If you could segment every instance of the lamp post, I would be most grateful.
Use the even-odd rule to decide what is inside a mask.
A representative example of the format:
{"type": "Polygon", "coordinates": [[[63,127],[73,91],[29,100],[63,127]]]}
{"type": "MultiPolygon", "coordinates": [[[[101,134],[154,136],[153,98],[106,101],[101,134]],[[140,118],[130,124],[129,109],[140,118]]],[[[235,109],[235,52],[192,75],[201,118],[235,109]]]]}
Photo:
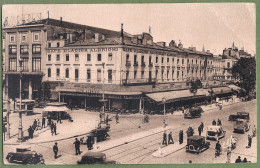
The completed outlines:
{"type": "Polygon", "coordinates": [[[9,119],[10,115],[10,101],[8,98],[7,103],[7,119],[6,117],[7,125],[7,137],[9,140],[10,136],[10,117],[9,119]]]}
{"type": "Polygon", "coordinates": [[[105,121],[105,101],[104,88],[104,82],[105,78],[104,77],[104,73],[105,63],[102,63],[103,71],[103,75],[102,88],[102,99],[103,103],[102,114],[104,118],[104,123],[105,121]]]}
{"type": "Polygon", "coordinates": [[[164,104],[164,116],[166,112],[165,107],[166,98],[164,97],[163,96],[162,101],[164,104]]]}
{"type": "Polygon", "coordinates": [[[23,59],[20,58],[19,60],[20,72],[20,99],[19,114],[19,120],[18,135],[18,140],[19,142],[23,141],[23,134],[22,119],[22,69],[23,59]]]}

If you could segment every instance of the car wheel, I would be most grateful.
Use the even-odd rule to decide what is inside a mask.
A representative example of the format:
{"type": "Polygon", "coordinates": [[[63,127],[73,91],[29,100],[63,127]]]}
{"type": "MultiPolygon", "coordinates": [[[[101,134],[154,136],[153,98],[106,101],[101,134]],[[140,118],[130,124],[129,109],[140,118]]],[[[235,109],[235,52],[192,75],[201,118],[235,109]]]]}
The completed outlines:
{"type": "Polygon", "coordinates": [[[9,163],[12,163],[13,161],[12,156],[9,156],[7,159],[9,163]]]}

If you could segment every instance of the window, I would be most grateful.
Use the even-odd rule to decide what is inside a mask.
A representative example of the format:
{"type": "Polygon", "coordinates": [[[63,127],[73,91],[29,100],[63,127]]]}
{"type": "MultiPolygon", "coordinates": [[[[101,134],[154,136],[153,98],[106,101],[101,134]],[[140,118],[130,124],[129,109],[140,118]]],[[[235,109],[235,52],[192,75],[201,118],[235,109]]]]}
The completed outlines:
{"type": "Polygon", "coordinates": [[[177,80],[179,77],[179,71],[177,71],[177,80]]]}
{"type": "Polygon", "coordinates": [[[144,79],[144,71],[141,71],[141,79],[144,79]]]}
{"type": "Polygon", "coordinates": [[[60,69],[58,67],[56,70],[56,77],[59,78],[60,76],[60,69]]]}
{"type": "Polygon", "coordinates": [[[177,59],[177,64],[179,64],[179,59],[177,59]]]}
{"type": "Polygon", "coordinates": [[[41,33],[33,33],[33,41],[39,41],[40,39],[39,40],[40,34],[41,33]]]}
{"type": "Polygon", "coordinates": [[[21,45],[20,48],[20,53],[23,54],[28,54],[29,46],[27,45],[21,45]]]}
{"type": "Polygon", "coordinates": [[[97,71],[97,82],[101,82],[101,70],[99,68],[97,71]]]}
{"type": "Polygon", "coordinates": [[[158,69],[156,69],[155,77],[157,80],[158,73],[158,69]]]}
{"type": "Polygon", "coordinates": [[[230,68],[230,62],[227,63],[227,68],[230,68]]]}
{"type": "Polygon", "coordinates": [[[182,79],[184,76],[184,72],[182,70],[182,79]]]}
{"type": "Polygon", "coordinates": [[[79,61],[79,54],[75,54],[75,61],[79,61]]]}
{"type": "Polygon", "coordinates": [[[27,58],[23,58],[22,65],[22,71],[29,71],[29,59],[27,58]]]}
{"type": "Polygon", "coordinates": [[[56,61],[60,61],[60,54],[57,54],[56,57],[56,61]]]}
{"type": "Polygon", "coordinates": [[[32,61],[32,71],[41,71],[41,58],[33,58],[32,61]]]}
{"type": "Polygon", "coordinates": [[[41,54],[41,45],[39,44],[33,44],[32,47],[32,53],[35,54],[41,54]]]}
{"type": "Polygon", "coordinates": [[[51,68],[48,68],[48,77],[51,77],[51,68]]]}
{"type": "Polygon", "coordinates": [[[158,63],[158,57],[156,57],[156,63],[158,63]]]}
{"type": "Polygon", "coordinates": [[[108,70],[108,83],[112,83],[112,70],[108,70]]]}
{"type": "Polygon", "coordinates": [[[91,54],[87,54],[87,61],[91,61],[91,54]]]}
{"type": "Polygon", "coordinates": [[[51,61],[51,54],[48,54],[48,61],[51,61]]]}
{"type": "Polygon", "coordinates": [[[66,61],[69,61],[69,54],[66,54],[66,61]]]}
{"type": "Polygon", "coordinates": [[[174,63],[174,58],[172,58],[172,62],[174,63]]]}
{"type": "Polygon", "coordinates": [[[164,63],[164,58],[162,56],[161,63],[164,63]]]}
{"type": "Polygon", "coordinates": [[[196,65],[197,63],[197,58],[196,60],[196,65]]]}
{"type": "Polygon", "coordinates": [[[192,60],[192,66],[193,64],[193,58],[192,60]]]}
{"type": "Polygon", "coordinates": [[[182,59],[182,64],[184,64],[184,59],[182,59]]]}
{"type": "Polygon", "coordinates": [[[13,34],[14,35],[10,35],[10,41],[11,43],[15,42],[15,35],[13,34]]]}
{"type": "Polygon", "coordinates": [[[134,74],[134,79],[136,79],[137,75],[137,71],[135,69],[134,74]]]}
{"type": "Polygon", "coordinates": [[[57,42],[57,47],[60,47],[60,42],[57,42]]]}
{"type": "Polygon", "coordinates": [[[75,81],[78,81],[79,75],[79,70],[77,69],[75,69],[75,81]]]}
{"type": "Polygon", "coordinates": [[[167,70],[167,79],[169,79],[169,70],[167,70]]]}
{"type": "Polygon", "coordinates": [[[137,55],[134,55],[134,64],[137,64],[137,55]]]}
{"type": "Polygon", "coordinates": [[[174,69],[172,72],[172,79],[174,79],[174,69]]]}
{"type": "Polygon", "coordinates": [[[102,58],[101,54],[98,54],[97,57],[97,61],[101,61],[102,60],[101,56],[102,58]]]}
{"type": "Polygon", "coordinates": [[[200,66],[202,62],[200,59],[200,66]]]}
{"type": "Polygon", "coordinates": [[[152,57],[150,55],[149,57],[149,64],[151,64],[151,61],[152,57]]]}
{"type": "Polygon", "coordinates": [[[109,53],[108,56],[108,61],[112,61],[112,53],[109,53]]]}
{"type": "Polygon", "coordinates": [[[17,54],[17,46],[15,45],[9,45],[9,54],[17,54]]]}
{"type": "Polygon", "coordinates": [[[65,73],[65,78],[69,78],[69,68],[66,68],[65,73]]]}
{"type": "Polygon", "coordinates": [[[48,43],[48,48],[51,48],[51,43],[48,43]]]}
{"type": "Polygon", "coordinates": [[[126,54],[126,61],[129,61],[129,54],[126,54]]]}
{"type": "Polygon", "coordinates": [[[163,69],[161,72],[161,79],[163,79],[164,71],[163,69]]]}
{"type": "Polygon", "coordinates": [[[26,36],[27,38],[27,34],[21,34],[21,40],[22,42],[26,42],[27,40],[26,36]]]}
{"type": "Polygon", "coordinates": [[[12,71],[17,71],[17,59],[15,58],[9,58],[9,70],[12,71]]]}
{"type": "Polygon", "coordinates": [[[167,58],[167,63],[169,63],[169,58],[167,58]]]}
{"type": "Polygon", "coordinates": [[[87,69],[87,82],[90,82],[91,76],[91,70],[89,69],[87,69]]]}
{"type": "Polygon", "coordinates": [[[126,71],[126,80],[128,80],[129,76],[129,71],[126,71]]]}
{"type": "Polygon", "coordinates": [[[187,59],[187,64],[189,64],[189,59],[187,59]]]}

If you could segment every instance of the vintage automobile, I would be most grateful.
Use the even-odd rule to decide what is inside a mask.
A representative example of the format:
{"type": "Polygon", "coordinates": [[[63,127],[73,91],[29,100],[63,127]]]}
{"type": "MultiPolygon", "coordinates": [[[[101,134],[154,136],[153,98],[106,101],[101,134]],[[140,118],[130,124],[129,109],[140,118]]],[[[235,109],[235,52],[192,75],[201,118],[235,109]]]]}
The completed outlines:
{"type": "Polygon", "coordinates": [[[81,160],[76,163],[79,164],[119,164],[116,161],[112,160],[107,160],[106,157],[105,153],[97,152],[88,152],[82,156],[81,160]]]}
{"type": "Polygon", "coordinates": [[[210,142],[209,142],[205,140],[206,138],[202,136],[196,135],[188,137],[187,142],[186,148],[186,152],[200,153],[208,149],[210,145],[210,142]]]}
{"type": "Polygon", "coordinates": [[[234,125],[234,133],[244,133],[248,131],[249,131],[250,127],[247,120],[245,119],[237,119],[236,123],[234,125]]]}
{"type": "Polygon", "coordinates": [[[200,107],[195,107],[191,108],[185,111],[184,116],[184,118],[192,118],[190,119],[194,118],[198,118],[197,117],[199,118],[200,117],[202,112],[203,112],[203,109],[200,107]]]}
{"type": "Polygon", "coordinates": [[[237,114],[231,115],[229,116],[228,120],[231,121],[237,121],[237,119],[244,119],[249,120],[250,118],[249,113],[247,112],[237,112],[237,114]]]}
{"type": "Polygon", "coordinates": [[[44,160],[42,155],[37,153],[36,151],[32,151],[30,147],[17,147],[16,150],[16,152],[10,152],[6,157],[7,161],[10,163],[30,164],[44,164],[44,160]]]}
{"type": "Polygon", "coordinates": [[[214,125],[212,126],[208,126],[207,129],[206,136],[207,140],[210,139],[212,139],[218,141],[220,139],[225,137],[226,131],[223,130],[222,126],[218,126],[214,125]]]}
{"type": "Polygon", "coordinates": [[[66,120],[68,119],[69,121],[73,121],[71,117],[68,113],[69,109],[66,107],[66,103],[58,102],[54,102],[56,103],[47,103],[45,108],[44,108],[42,113],[42,117],[47,117],[47,119],[50,119],[57,120],[57,116],[58,118],[59,114],[62,120],[66,120]]]}
{"type": "Polygon", "coordinates": [[[92,137],[97,137],[97,142],[100,142],[108,139],[109,138],[109,134],[108,133],[110,130],[110,125],[106,125],[102,124],[103,125],[99,125],[99,127],[91,131],[89,136],[92,137]]]}

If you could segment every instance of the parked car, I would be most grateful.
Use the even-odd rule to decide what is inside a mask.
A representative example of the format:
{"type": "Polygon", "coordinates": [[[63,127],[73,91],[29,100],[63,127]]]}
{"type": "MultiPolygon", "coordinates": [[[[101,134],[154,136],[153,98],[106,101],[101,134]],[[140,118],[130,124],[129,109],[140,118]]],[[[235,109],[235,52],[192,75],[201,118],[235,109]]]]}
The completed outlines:
{"type": "Polygon", "coordinates": [[[205,140],[206,138],[202,136],[196,135],[188,137],[187,142],[186,148],[186,152],[189,152],[200,153],[208,149],[210,145],[210,142],[209,142],[205,140]]]}
{"type": "Polygon", "coordinates": [[[245,119],[237,119],[236,123],[234,125],[234,133],[244,133],[248,131],[249,131],[250,127],[247,120],[245,119]]]}
{"type": "Polygon", "coordinates": [[[15,152],[9,152],[6,158],[9,163],[13,163],[28,164],[44,164],[44,160],[42,155],[37,153],[36,151],[32,151],[30,147],[17,147],[15,152]]]}
{"type": "Polygon", "coordinates": [[[243,119],[250,120],[250,117],[248,112],[237,112],[237,114],[231,115],[230,115],[228,120],[231,121],[237,121],[237,119],[243,119]]]}
{"type": "Polygon", "coordinates": [[[225,137],[226,131],[223,130],[222,126],[218,126],[214,125],[213,126],[209,126],[207,127],[206,138],[208,139],[212,139],[218,141],[220,139],[225,137]]]}
{"type": "Polygon", "coordinates": [[[191,108],[185,111],[184,116],[184,118],[192,118],[190,119],[194,118],[198,118],[197,117],[199,118],[200,117],[202,112],[203,112],[203,109],[200,107],[195,107],[191,108]]]}
{"type": "Polygon", "coordinates": [[[105,153],[97,152],[88,152],[82,156],[81,160],[76,163],[79,164],[119,164],[116,161],[112,160],[107,160],[106,157],[105,153]]]}

